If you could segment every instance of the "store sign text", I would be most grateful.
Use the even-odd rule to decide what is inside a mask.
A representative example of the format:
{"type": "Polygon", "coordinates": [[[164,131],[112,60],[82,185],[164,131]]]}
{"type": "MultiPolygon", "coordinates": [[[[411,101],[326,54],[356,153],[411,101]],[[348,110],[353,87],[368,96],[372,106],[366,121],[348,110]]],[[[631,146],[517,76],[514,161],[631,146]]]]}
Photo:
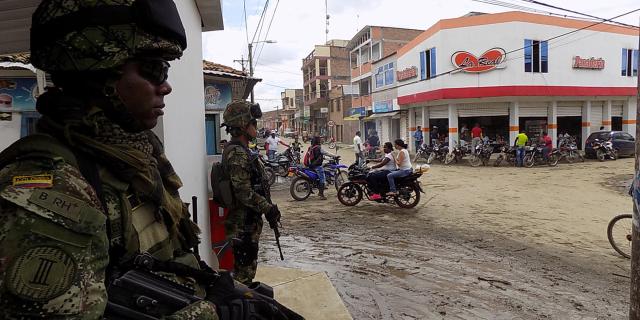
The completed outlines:
{"type": "Polygon", "coordinates": [[[417,77],[417,67],[413,66],[400,71],[396,71],[396,75],[397,81],[403,81],[417,77]]]}
{"type": "Polygon", "coordinates": [[[605,60],[601,58],[596,59],[592,57],[588,59],[584,59],[579,56],[575,56],[573,60],[573,68],[578,69],[597,69],[595,70],[601,69],[599,70],[604,69],[605,65],[605,60]]]}
{"type": "Polygon", "coordinates": [[[504,49],[500,48],[493,48],[483,53],[480,57],[478,57],[466,51],[458,51],[453,54],[451,60],[453,65],[459,68],[456,72],[464,71],[470,73],[478,73],[490,71],[498,68],[502,68],[505,66],[500,66],[506,57],[506,53],[504,49]]]}

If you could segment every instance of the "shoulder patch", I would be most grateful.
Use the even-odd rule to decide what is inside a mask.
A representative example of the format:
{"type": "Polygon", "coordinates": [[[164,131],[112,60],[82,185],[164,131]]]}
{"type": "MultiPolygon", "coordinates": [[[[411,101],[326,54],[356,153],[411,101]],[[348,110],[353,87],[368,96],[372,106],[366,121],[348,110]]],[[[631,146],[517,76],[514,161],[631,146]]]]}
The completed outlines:
{"type": "Polygon", "coordinates": [[[33,301],[39,301],[44,302],[63,294],[70,288],[74,281],[77,270],[77,264],[70,254],[60,248],[45,246],[30,248],[16,258],[9,268],[6,277],[6,284],[11,293],[17,296],[33,301]]]}
{"type": "Polygon", "coordinates": [[[38,175],[28,175],[16,176],[12,177],[12,186],[19,188],[49,188],[53,187],[53,174],[40,174],[38,175]]]}
{"type": "Polygon", "coordinates": [[[29,202],[49,210],[58,214],[75,222],[79,222],[81,209],[86,205],[80,200],[53,190],[35,190],[28,199],[29,202]]]}

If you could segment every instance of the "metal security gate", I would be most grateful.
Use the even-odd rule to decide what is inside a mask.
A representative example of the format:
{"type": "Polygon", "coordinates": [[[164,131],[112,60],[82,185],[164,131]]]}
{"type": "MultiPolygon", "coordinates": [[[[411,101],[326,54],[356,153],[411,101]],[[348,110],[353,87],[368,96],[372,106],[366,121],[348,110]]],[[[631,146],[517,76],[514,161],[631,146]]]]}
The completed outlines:
{"type": "Polygon", "coordinates": [[[548,106],[545,104],[521,104],[518,111],[519,115],[520,118],[527,117],[547,117],[548,113],[548,106]]]}
{"type": "Polygon", "coordinates": [[[448,106],[431,106],[433,107],[428,107],[429,120],[430,119],[448,119],[448,106]]]}
{"type": "Polygon", "coordinates": [[[582,111],[583,101],[559,101],[557,104],[557,117],[582,117],[582,111]]]}
{"type": "Polygon", "coordinates": [[[464,104],[458,105],[458,117],[481,117],[504,116],[509,116],[509,107],[508,103],[496,103],[494,104],[464,104]]]}
{"type": "Polygon", "coordinates": [[[591,103],[591,116],[590,114],[591,130],[594,131],[599,130],[602,125],[603,117],[603,108],[604,102],[599,101],[595,101],[591,103]]]}
{"type": "Polygon", "coordinates": [[[623,115],[623,110],[624,102],[620,101],[614,101],[612,102],[611,115],[613,117],[622,117],[623,115]]]}

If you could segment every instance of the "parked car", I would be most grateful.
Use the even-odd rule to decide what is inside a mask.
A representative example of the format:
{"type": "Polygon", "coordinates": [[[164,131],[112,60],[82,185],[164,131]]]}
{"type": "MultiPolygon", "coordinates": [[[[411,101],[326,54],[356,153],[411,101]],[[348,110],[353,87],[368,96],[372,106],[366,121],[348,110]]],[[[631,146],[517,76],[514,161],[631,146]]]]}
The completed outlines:
{"type": "Polygon", "coordinates": [[[635,139],[630,133],[619,131],[598,131],[590,134],[585,143],[585,155],[589,158],[596,158],[596,153],[593,147],[594,140],[605,141],[611,140],[614,149],[617,153],[617,157],[624,156],[635,156],[635,139]]]}

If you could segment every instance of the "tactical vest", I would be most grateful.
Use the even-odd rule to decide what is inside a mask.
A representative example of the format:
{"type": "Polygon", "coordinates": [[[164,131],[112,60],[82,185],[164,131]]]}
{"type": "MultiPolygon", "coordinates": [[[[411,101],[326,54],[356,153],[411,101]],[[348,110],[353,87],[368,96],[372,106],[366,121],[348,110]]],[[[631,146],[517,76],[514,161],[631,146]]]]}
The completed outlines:
{"type": "MultiPolygon", "coordinates": [[[[183,244],[179,239],[180,233],[171,236],[164,222],[165,218],[168,214],[163,207],[159,207],[149,199],[142,198],[132,190],[129,183],[119,180],[105,168],[98,165],[91,159],[81,159],[85,156],[75,154],[65,145],[51,136],[39,134],[21,139],[0,155],[0,169],[8,165],[29,157],[47,158],[54,162],[63,162],[80,170],[88,185],[92,186],[99,198],[106,218],[106,225],[109,244],[109,267],[118,268],[119,263],[123,263],[137,254],[147,252],[157,259],[163,261],[174,261],[195,268],[199,268],[198,259],[183,244]]],[[[190,283],[197,288],[199,295],[204,295],[204,290],[196,285],[193,279],[176,277],[169,274],[165,275],[181,283],[190,283]]],[[[107,269],[107,274],[112,270],[107,269]]]]}

